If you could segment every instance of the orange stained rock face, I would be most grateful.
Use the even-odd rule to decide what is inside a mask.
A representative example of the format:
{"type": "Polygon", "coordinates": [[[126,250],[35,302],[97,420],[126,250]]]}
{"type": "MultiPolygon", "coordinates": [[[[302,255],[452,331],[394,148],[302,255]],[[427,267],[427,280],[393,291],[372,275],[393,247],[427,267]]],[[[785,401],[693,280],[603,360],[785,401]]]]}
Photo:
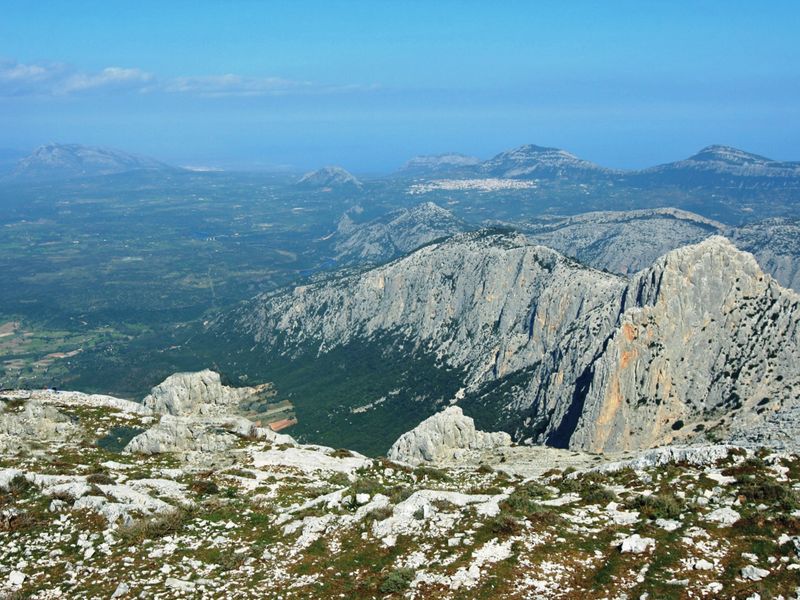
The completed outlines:
{"type": "Polygon", "coordinates": [[[608,391],[606,394],[602,409],[598,417],[597,422],[597,426],[606,426],[612,421],[619,410],[622,403],[622,397],[620,389],[619,377],[616,373],[612,378],[608,391]]]}
{"type": "Polygon", "coordinates": [[[634,326],[630,323],[626,323],[622,325],[622,332],[628,342],[632,342],[637,336],[637,332],[634,326]]]}
{"type": "Polygon", "coordinates": [[[635,359],[637,355],[637,351],[634,349],[627,351],[623,351],[621,356],[620,363],[620,369],[626,369],[631,360],[635,359]]]}

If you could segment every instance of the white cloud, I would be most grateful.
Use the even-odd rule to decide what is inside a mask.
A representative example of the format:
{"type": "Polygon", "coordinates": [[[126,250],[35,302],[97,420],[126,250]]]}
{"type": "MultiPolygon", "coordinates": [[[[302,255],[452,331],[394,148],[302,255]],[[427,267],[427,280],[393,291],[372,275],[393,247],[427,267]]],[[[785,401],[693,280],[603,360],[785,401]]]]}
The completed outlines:
{"type": "Polygon", "coordinates": [[[277,95],[312,90],[315,86],[312,82],[297,81],[274,77],[260,78],[249,78],[233,74],[227,74],[216,76],[184,77],[175,78],[165,83],[163,89],[168,92],[194,94],[205,96],[244,96],[277,95]]]}
{"type": "Polygon", "coordinates": [[[12,61],[0,61],[0,96],[62,96],[95,90],[122,90],[145,91],[147,84],[154,80],[153,75],[135,68],[108,67],[97,73],[82,72],[62,63],[32,64],[24,64],[12,61]]]}
{"type": "Polygon", "coordinates": [[[24,64],[13,61],[0,60],[0,97],[31,96],[68,96],[101,92],[132,93],[157,93],[182,94],[206,97],[233,97],[272,96],[296,94],[324,94],[366,91],[373,90],[377,86],[347,85],[325,85],[312,82],[275,77],[247,77],[236,74],[189,76],[161,79],[152,74],[138,68],[108,67],[98,72],[84,72],[62,63],[24,64]]]}
{"type": "Polygon", "coordinates": [[[97,74],[76,73],[66,77],[57,90],[58,93],[67,94],[103,88],[128,89],[133,89],[137,91],[147,91],[146,85],[155,79],[153,75],[136,68],[107,67],[97,74]]]}

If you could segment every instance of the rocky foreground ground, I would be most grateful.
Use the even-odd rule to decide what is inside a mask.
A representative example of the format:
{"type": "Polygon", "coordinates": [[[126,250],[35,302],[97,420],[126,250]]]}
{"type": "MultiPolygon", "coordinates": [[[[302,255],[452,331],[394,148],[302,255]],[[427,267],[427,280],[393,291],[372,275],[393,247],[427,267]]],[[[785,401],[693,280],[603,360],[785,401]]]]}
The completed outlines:
{"type": "Polygon", "coordinates": [[[369,458],[346,450],[302,445],[233,414],[234,403],[241,399],[207,373],[155,389],[144,405],[109,397],[50,391],[0,393],[0,598],[381,598],[797,598],[800,594],[800,457],[793,455],[721,445],[657,449],[626,456],[606,456],[513,445],[505,435],[476,432],[471,421],[453,406],[399,439],[387,458],[369,458]]]}

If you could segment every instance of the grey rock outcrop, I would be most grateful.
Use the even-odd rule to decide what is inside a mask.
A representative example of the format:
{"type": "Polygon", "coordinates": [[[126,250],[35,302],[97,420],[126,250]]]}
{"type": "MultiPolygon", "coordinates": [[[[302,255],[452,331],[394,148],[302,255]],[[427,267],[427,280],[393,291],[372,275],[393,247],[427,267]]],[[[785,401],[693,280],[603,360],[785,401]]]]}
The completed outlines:
{"type": "Polygon", "coordinates": [[[433,355],[446,366],[463,369],[466,395],[487,402],[517,440],[595,451],[626,451],[682,440],[703,429],[726,435],[734,422],[753,426],[766,418],[757,405],[767,398],[773,403],[772,411],[791,411],[800,396],[800,297],[763,273],[752,256],[737,250],[727,239],[717,236],[666,254],[651,267],[627,279],[582,266],[549,249],[529,243],[524,236],[486,231],[458,235],[444,242],[431,244],[400,260],[360,274],[334,277],[308,285],[261,296],[238,313],[237,327],[249,332],[262,347],[291,356],[311,347],[323,352],[356,339],[376,339],[388,332],[433,355]],[[502,394],[490,395],[492,386],[503,380],[515,382],[502,394]]]}
{"type": "Polygon", "coordinates": [[[16,451],[33,444],[40,444],[45,442],[63,440],[75,432],[75,425],[69,417],[65,415],[55,407],[36,400],[28,400],[20,410],[12,411],[6,409],[4,403],[0,402],[0,451],[16,451]]]}
{"type": "Polygon", "coordinates": [[[239,404],[262,392],[265,387],[230,387],[222,384],[220,374],[207,369],[199,372],[175,373],[153,388],[148,396],[144,397],[143,404],[156,413],[177,416],[206,416],[230,414],[235,411],[239,404]]]}
{"type": "Polygon", "coordinates": [[[164,415],[158,423],[146,431],[133,438],[124,449],[127,453],[142,454],[178,453],[185,452],[222,452],[230,448],[237,441],[237,436],[209,422],[203,420],[182,418],[164,415]]]}
{"type": "Polygon", "coordinates": [[[68,435],[73,431],[74,425],[70,419],[55,407],[35,400],[29,400],[20,411],[16,412],[4,410],[3,404],[0,402],[0,434],[42,441],[68,435]]]}
{"type": "Polygon", "coordinates": [[[741,448],[731,445],[717,444],[715,445],[676,446],[667,446],[651,449],[638,454],[635,458],[607,463],[591,470],[606,473],[611,473],[626,469],[643,470],[660,467],[670,464],[684,464],[696,466],[706,466],[713,465],[740,452],[741,448]]]}
{"type": "Polygon", "coordinates": [[[423,463],[436,463],[452,459],[465,450],[482,450],[511,445],[511,438],[506,432],[484,432],[476,430],[473,419],[464,415],[460,407],[451,406],[421,422],[416,428],[404,434],[394,443],[389,451],[388,456],[391,460],[417,465],[423,463]]]}
{"type": "Polygon", "coordinates": [[[202,452],[210,454],[223,452],[231,448],[239,438],[246,437],[291,443],[295,442],[290,436],[277,434],[270,429],[260,427],[240,414],[242,406],[256,401],[268,386],[245,387],[235,388],[222,384],[220,374],[207,369],[202,371],[173,374],[153,388],[143,402],[145,406],[162,417],[158,423],[132,439],[125,447],[125,452],[143,454],[202,452]]]}

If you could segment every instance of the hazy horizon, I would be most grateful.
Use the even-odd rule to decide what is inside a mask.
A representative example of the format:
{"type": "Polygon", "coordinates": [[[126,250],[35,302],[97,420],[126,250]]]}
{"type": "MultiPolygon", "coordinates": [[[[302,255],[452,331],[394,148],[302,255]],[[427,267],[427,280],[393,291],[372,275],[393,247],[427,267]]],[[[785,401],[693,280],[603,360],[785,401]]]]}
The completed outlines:
{"type": "Polygon", "coordinates": [[[26,151],[49,141],[114,147],[176,164],[242,169],[287,167],[297,171],[334,163],[356,172],[390,172],[414,155],[459,152],[484,158],[525,143],[562,148],[588,160],[613,168],[637,168],[681,159],[710,144],[725,144],[780,160],[799,160],[800,123],[797,30],[800,26],[800,8],[792,2],[774,2],[756,7],[744,3],[643,5],[629,1],[599,6],[587,2],[530,4],[513,2],[491,7],[477,3],[379,5],[365,2],[300,2],[289,7],[255,3],[229,5],[141,2],[134,4],[8,2],[0,26],[0,123],[4,132],[0,147],[26,151]]]}

